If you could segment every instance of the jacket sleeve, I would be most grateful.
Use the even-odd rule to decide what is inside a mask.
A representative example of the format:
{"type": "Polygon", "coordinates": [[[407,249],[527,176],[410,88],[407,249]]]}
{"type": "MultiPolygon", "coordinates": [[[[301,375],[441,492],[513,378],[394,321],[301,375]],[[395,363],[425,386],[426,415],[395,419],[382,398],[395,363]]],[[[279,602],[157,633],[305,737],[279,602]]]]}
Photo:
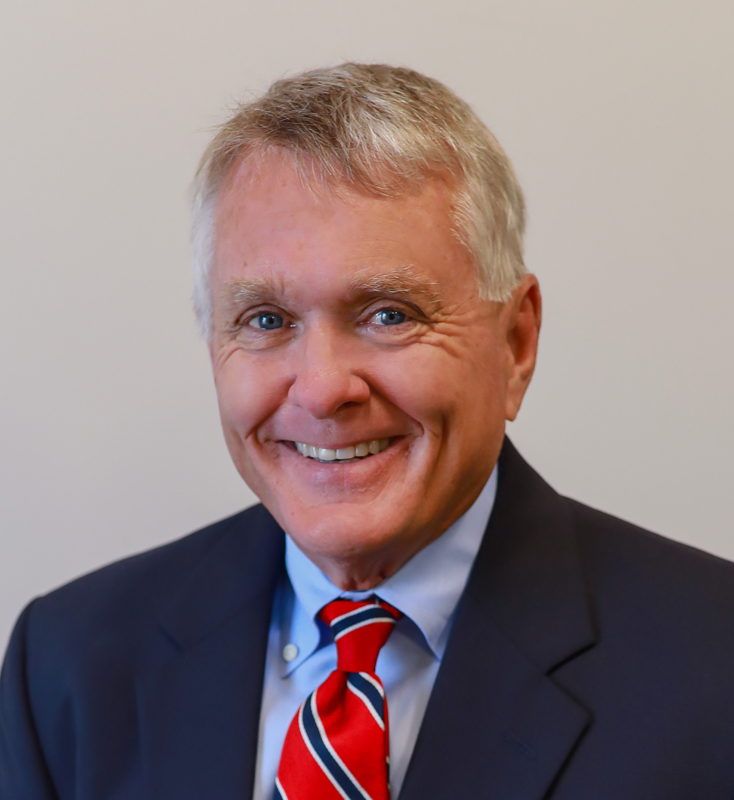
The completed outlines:
{"type": "Polygon", "coordinates": [[[27,640],[29,623],[33,602],[20,615],[11,637],[0,677],[0,800],[58,800],[58,796],[54,789],[42,751],[32,711],[27,676],[27,640]]]}

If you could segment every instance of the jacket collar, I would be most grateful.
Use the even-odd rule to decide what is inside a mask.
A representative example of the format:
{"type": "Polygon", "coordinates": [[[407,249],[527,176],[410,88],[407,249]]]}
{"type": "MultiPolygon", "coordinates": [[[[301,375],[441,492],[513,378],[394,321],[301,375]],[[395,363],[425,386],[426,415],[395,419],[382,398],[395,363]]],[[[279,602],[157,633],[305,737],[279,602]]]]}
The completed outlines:
{"type": "Polygon", "coordinates": [[[591,714],[551,678],[553,669],[586,651],[595,642],[594,626],[570,507],[520,457],[507,438],[499,459],[499,484],[495,506],[459,608],[400,796],[400,800],[437,800],[453,796],[491,797],[497,800],[540,800],[545,797],[589,725],[591,714]]]}
{"type": "Polygon", "coordinates": [[[242,529],[243,513],[230,520],[230,525],[212,546],[171,598],[160,618],[160,628],[179,648],[186,649],[216,630],[240,611],[256,602],[258,606],[258,614],[268,614],[277,579],[283,567],[284,533],[263,506],[257,506],[247,512],[247,529],[242,529]]]}
{"type": "Polygon", "coordinates": [[[541,671],[546,673],[595,642],[595,630],[573,518],[569,502],[557,494],[521,457],[507,437],[499,458],[499,485],[496,504],[466,590],[478,606],[541,671]]]}

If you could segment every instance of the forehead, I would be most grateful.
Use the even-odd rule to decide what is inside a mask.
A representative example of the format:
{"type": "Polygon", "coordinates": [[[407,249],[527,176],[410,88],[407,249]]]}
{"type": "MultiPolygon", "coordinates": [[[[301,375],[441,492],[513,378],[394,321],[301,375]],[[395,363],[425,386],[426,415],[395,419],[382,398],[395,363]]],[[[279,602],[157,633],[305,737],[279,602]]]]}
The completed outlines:
{"type": "Polygon", "coordinates": [[[274,287],[315,286],[325,279],[333,289],[344,290],[383,276],[395,276],[432,285],[454,282],[474,273],[469,256],[453,231],[453,193],[443,181],[433,178],[408,194],[388,198],[375,196],[343,184],[332,187],[307,184],[289,157],[278,154],[264,157],[259,163],[241,163],[231,170],[222,187],[216,209],[213,282],[218,286],[247,279],[269,281],[274,287]]]}

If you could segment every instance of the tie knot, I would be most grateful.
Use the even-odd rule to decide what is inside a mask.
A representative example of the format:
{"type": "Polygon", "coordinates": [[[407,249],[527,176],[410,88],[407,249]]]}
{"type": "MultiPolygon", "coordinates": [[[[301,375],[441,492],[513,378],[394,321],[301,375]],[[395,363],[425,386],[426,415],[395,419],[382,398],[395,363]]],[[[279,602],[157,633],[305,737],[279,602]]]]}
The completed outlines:
{"type": "Polygon", "coordinates": [[[374,673],[377,659],[380,650],[389,637],[397,620],[402,616],[400,612],[376,598],[372,600],[362,601],[335,600],[325,606],[319,613],[319,617],[330,626],[336,644],[338,661],[337,669],[346,672],[367,672],[374,673]]]}

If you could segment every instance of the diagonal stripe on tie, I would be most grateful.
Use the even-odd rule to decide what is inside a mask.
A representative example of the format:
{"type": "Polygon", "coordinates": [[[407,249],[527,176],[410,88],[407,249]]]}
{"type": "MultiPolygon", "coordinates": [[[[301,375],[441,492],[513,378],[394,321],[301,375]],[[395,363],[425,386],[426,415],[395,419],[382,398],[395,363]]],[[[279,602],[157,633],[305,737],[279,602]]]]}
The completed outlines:
{"type": "Polygon", "coordinates": [[[347,687],[363,701],[366,707],[377,723],[380,728],[384,731],[384,697],[372,682],[365,677],[368,673],[350,673],[347,682],[347,687]]]}
{"type": "Polygon", "coordinates": [[[343,796],[349,800],[373,800],[359,783],[334,749],[327,735],[318,713],[316,702],[316,693],[313,693],[302,709],[302,721],[304,733],[314,750],[322,768],[327,774],[343,791],[343,796]]]}
{"type": "Polygon", "coordinates": [[[351,614],[343,615],[335,620],[331,624],[331,629],[336,641],[342,636],[365,625],[376,623],[385,623],[393,625],[395,621],[393,617],[383,609],[378,606],[371,606],[364,609],[357,610],[351,614]]]}
{"type": "Polygon", "coordinates": [[[381,609],[378,603],[370,603],[367,605],[361,605],[360,607],[352,609],[335,617],[331,618],[330,625],[333,629],[333,626],[339,624],[345,620],[352,618],[357,615],[361,615],[367,612],[381,609]]]}

